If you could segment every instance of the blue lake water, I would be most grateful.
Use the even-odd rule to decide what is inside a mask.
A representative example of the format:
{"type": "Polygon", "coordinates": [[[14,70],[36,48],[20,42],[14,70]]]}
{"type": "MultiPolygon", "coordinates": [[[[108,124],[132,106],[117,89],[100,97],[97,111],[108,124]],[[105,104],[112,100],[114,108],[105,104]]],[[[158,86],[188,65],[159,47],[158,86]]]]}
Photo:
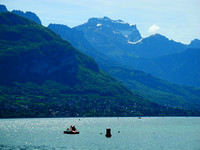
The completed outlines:
{"type": "Polygon", "coordinates": [[[100,149],[140,150],[200,150],[200,117],[143,117],[140,119],[136,117],[123,117],[119,118],[56,118],[22,119],[0,119],[0,149],[11,150],[18,149],[16,150],[37,149],[49,149],[56,150],[65,149],[74,150],[81,149],[90,150],[100,149]],[[76,127],[81,133],[77,135],[73,135],[63,134],[63,131],[71,125],[76,125],[76,127]],[[111,128],[112,137],[107,139],[105,136],[106,128],[111,128]]]}

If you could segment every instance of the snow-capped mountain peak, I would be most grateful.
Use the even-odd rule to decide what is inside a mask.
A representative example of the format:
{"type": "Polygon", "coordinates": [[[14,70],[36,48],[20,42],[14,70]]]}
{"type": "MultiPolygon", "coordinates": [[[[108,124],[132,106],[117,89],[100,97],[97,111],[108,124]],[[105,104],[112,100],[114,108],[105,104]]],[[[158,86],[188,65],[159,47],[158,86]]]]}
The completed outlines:
{"type": "MultiPolygon", "coordinates": [[[[118,36],[121,36],[121,40],[124,41],[136,42],[140,40],[142,38],[136,26],[137,25],[127,23],[119,19],[120,20],[113,20],[107,17],[102,17],[104,18],[90,18],[87,23],[84,24],[77,27],[75,27],[79,30],[86,31],[90,30],[90,32],[105,32],[102,34],[106,34],[108,37],[108,34],[114,34],[118,33],[118,36]],[[102,28],[99,28],[100,27],[102,28]]],[[[120,40],[120,37],[119,38],[120,40]]]]}

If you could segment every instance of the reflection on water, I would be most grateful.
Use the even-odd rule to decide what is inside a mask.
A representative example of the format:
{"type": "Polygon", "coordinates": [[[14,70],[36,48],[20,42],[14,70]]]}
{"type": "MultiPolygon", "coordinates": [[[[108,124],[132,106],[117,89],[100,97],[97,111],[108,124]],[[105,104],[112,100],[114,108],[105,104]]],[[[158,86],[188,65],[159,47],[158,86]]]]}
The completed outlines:
{"type": "Polygon", "coordinates": [[[200,117],[143,117],[140,119],[136,117],[124,117],[122,118],[50,118],[28,119],[0,119],[0,149],[8,150],[9,149],[137,149],[151,150],[156,149],[163,150],[167,149],[179,150],[177,149],[186,150],[199,150],[200,146],[200,117]],[[76,125],[76,127],[81,133],[77,135],[73,135],[63,134],[63,131],[71,125],[76,125]],[[112,138],[105,138],[106,128],[111,128],[112,138]]]}

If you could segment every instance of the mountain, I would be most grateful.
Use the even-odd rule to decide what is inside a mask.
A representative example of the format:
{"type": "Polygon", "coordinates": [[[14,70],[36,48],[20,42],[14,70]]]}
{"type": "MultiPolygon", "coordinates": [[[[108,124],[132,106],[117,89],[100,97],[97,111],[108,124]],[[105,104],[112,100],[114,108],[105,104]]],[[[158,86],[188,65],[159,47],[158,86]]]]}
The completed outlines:
{"type": "Polygon", "coordinates": [[[185,48],[186,50],[186,45],[182,44],[183,43],[176,42],[172,40],[170,40],[164,36],[159,34],[155,34],[148,37],[144,38],[139,42],[135,44],[133,44],[133,47],[134,51],[138,51],[136,52],[138,56],[146,58],[150,58],[161,57],[170,54],[182,52],[185,48]]]}
{"type": "MultiPolygon", "coordinates": [[[[195,87],[200,87],[200,49],[193,49],[189,48],[191,49],[186,49],[184,52],[176,54],[172,54],[164,56],[160,58],[153,59],[154,64],[161,69],[161,73],[160,77],[166,79],[175,83],[183,84],[188,85],[197,86],[195,87]]],[[[155,74],[157,72],[152,72],[152,74],[155,74]]]]}
{"type": "Polygon", "coordinates": [[[149,59],[147,58],[138,58],[132,59],[134,58],[127,59],[129,58],[126,59],[125,64],[126,64],[137,69],[151,74],[155,76],[174,83],[179,84],[183,84],[198,87],[200,87],[200,73],[198,67],[199,69],[200,63],[200,49],[195,49],[189,48],[180,53],[171,54],[164,56],[156,58],[149,59]]]}
{"type": "Polygon", "coordinates": [[[102,70],[119,80],[124,85],[138,94],[153,102],[155,102],[161,105],[167,106],[180,107],[188,109],[193,109],[198,110],[200,107],[200,95],[197,93],[200,93],[200,90],[192,87],[176,85],[160,79],[154,77],[149,74],[133,69],[130,67],[124,66],[120,64],[113,61],[104,55],[97,52],[87,41],[84,37],[82,32],[78,31],[74,28],[70,28],[64,25],[50,24],[48,27],[60,35],[64,39],[70,41],[72,45],[91,56],[95,59],[102,70]]]}
{"type": "Polygon", "coordinates": [[[136,57],[140,57],[151,58],[160,57],[169,54],[181,52],[185,49],[187,45],[170,40],[164,36],[157,34],[144,38],[142,38],[140,34],[135,25],[131,25],[120,20],[112,20],[107,17],[102,18],[93,18],[89,19],[87,23],[75,27],[76,29],[81,31],[84,33],[84,37],[88,40],[91,45],[96,48],[96,50],[115,60],[123,62],[127,57],[133,58],[136,57]]]}
{"type": "Polygon", "coordinates": [[[12,13],[14,13],[18,15],[22,16],[35,22],[41,25],[42,24],[40,19],[39,18],[35,13],[28,11],[24,13],[23,11],[17,10],[13,10],[12,13]]]}
{"type": "Polygon", "coordinates": [[[188,47],[191,48],[200,48],[200,40],[196,39],[195,39],[192,41],[191,42],[188,47]]]}
{"type": "Polygon", "coordinates": [[[84,24],[76,27],[77,29],[82,30],[85,32],[92,33],[90,32],[96,30],[98,31],[105,36],[107,36],[104,34],[106,34],[103,29],[108,30],[112,30],[110,31],[114,32],[109,35],[106,35],[112,37],[113,34],[119,34],[119,39],[121,35],[123,39],[124,37],[131,42],[135,42],[141,39],[141,36],[139,32],[136,27],[136,25],[131,25],[122,21],[123,20],[111,20],[110,18],[106,17],[103,18],[93,18],[89,19],[87,23],[84,24]]]}
{"type": "Polygon", "coordinates": [[[6,6],[0,4],[0,12],[7,12],[8,11],[6,7],[6,6]]]}
{"type": "Polygon", "coordinates": [[[187,109],[199,110],[200,108],[200,89],[188,86],[187,86],[172,84],[166,81],[156,78],[149,74],[136,70],[128,68],[115,66],[109,66],[102,69],[106,72],[117,79],[127,87],[132,90],[136,93],[143,96],[144,98],[148,98],[151,101],[159,104],[164,106],[179,107],[187,109]]]}
{"type": "Polygon", "coordinates": [[[84,34],[84,36],[89,42],[97,51],[113,59],[118,59],[123,56],[126,56],[128,52],[129,51],[125,51],[131,48],[128,47],[132,45],[129,43],[131,43],[135,42],[141,39],[141,36],[135,25],[131,25],[122,21],[123,20],[112,20],[107,17],[103,17],[105,18],[92,18],[88,20],[88,22],[82,25],[75,27],[75,29],[82,31],[84,34]]]}
{"type": "Polygon", "coordinates": [[[55,24],[50,24],[49,23],[48,28],[52,30],[58,34],[65,40],[69,41],[74,47],[80,50],[86,54],[96,59],[94,60],[99,63],[97,64],[106,64],[110,63],[110,59],[108,57],[101,53],[96,50],[95,49],[86,39],[84,36],[83,32],[78,30],[74,28],[71,28],[65,25],[55,24]]]}
{"type": "Polygon", "coordinates": [[[0,13],[0,97],[0,117],[53,117],[76,116],[117,116],[170,115],[198,115],[198,112],[194,111],[189,111],[161,106],[144,99],[140,96],[132,92],[107,74],[100,70],[94,60],[90,57],[73,48],[70,43],[62,39],[55,33],[49,29],[33,22],[23,17],[18,16],[13,13],[0,13]]]}
{"type": "Polygon", "coordinates": [[[80,25],[74,28],[83,32],[86,40],[100,53],[101,53],[110,59],[110,60],[129,67],[149,73],[155,76],[174,83],[183,84],[200,87],[199,81],[199,74],[195,65],[195,64],[199,65],[197,59],[192,59],[192,56],[190,54],[183,56],[184,51],[189,48],[199,48],[199,40],[194,40],[188,45],[183,44],[169,39],[162,35],[157,34],[144,38],[141,37],[138,30],[137,31],[136,26],[132,26],[122,21],[112,20],[106,17],[102,18],[93,18],[89,19],[87,23],[80,25]],[[130,41],[130,38],[127,33],[130,33],[135,35],[135,40],[130,41]],[[180,57],[178,61],[173,63],[169,61],[175,58],[168,58],[171,57],[180,57]],[[168,56],[169,55],[180,55],[178,56],[168,56]]]}
{"type": "MultiPolygon", "coordinates": [[[[18,15],[22,16],[35,22],[41,25],[42,24],[40,19],[39,18],[35,13],[28,11],[24,13],[23,11],[17,10],[13,10],[12,13],[14,13],[18,15]]],[[[8,12],[8,11],[5,5],[0,5],[0,12],[8,12]]]]}

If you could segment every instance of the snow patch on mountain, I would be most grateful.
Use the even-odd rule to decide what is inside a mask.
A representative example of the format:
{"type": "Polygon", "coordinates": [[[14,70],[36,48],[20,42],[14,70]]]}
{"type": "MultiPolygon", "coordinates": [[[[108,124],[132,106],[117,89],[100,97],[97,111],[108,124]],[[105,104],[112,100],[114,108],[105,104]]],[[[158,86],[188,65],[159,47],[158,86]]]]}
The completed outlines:
{"type": "Polygon", "coordinates": [[[125,24],[129,24],[121,20],[112,20],[113,23],[125,24]]]}
{"type": "Polygon", "coordinates": [[[144,39],[142,38],[136,42],[132,42],[128,40],[128,43],[131,44],[136,44],[142,41],[144,39]]]}
{"type": "Polygon", "coordinates": [[[113,33],[115,34],[119,34],[121,33],[113,30],[113,33]]]}
{"type": "Polygon", "coordinates": [[[125,36],[125,37],[130,35],[132,32],[133,31],[127,30],[119,30],[119,32],[125,36]]]}

